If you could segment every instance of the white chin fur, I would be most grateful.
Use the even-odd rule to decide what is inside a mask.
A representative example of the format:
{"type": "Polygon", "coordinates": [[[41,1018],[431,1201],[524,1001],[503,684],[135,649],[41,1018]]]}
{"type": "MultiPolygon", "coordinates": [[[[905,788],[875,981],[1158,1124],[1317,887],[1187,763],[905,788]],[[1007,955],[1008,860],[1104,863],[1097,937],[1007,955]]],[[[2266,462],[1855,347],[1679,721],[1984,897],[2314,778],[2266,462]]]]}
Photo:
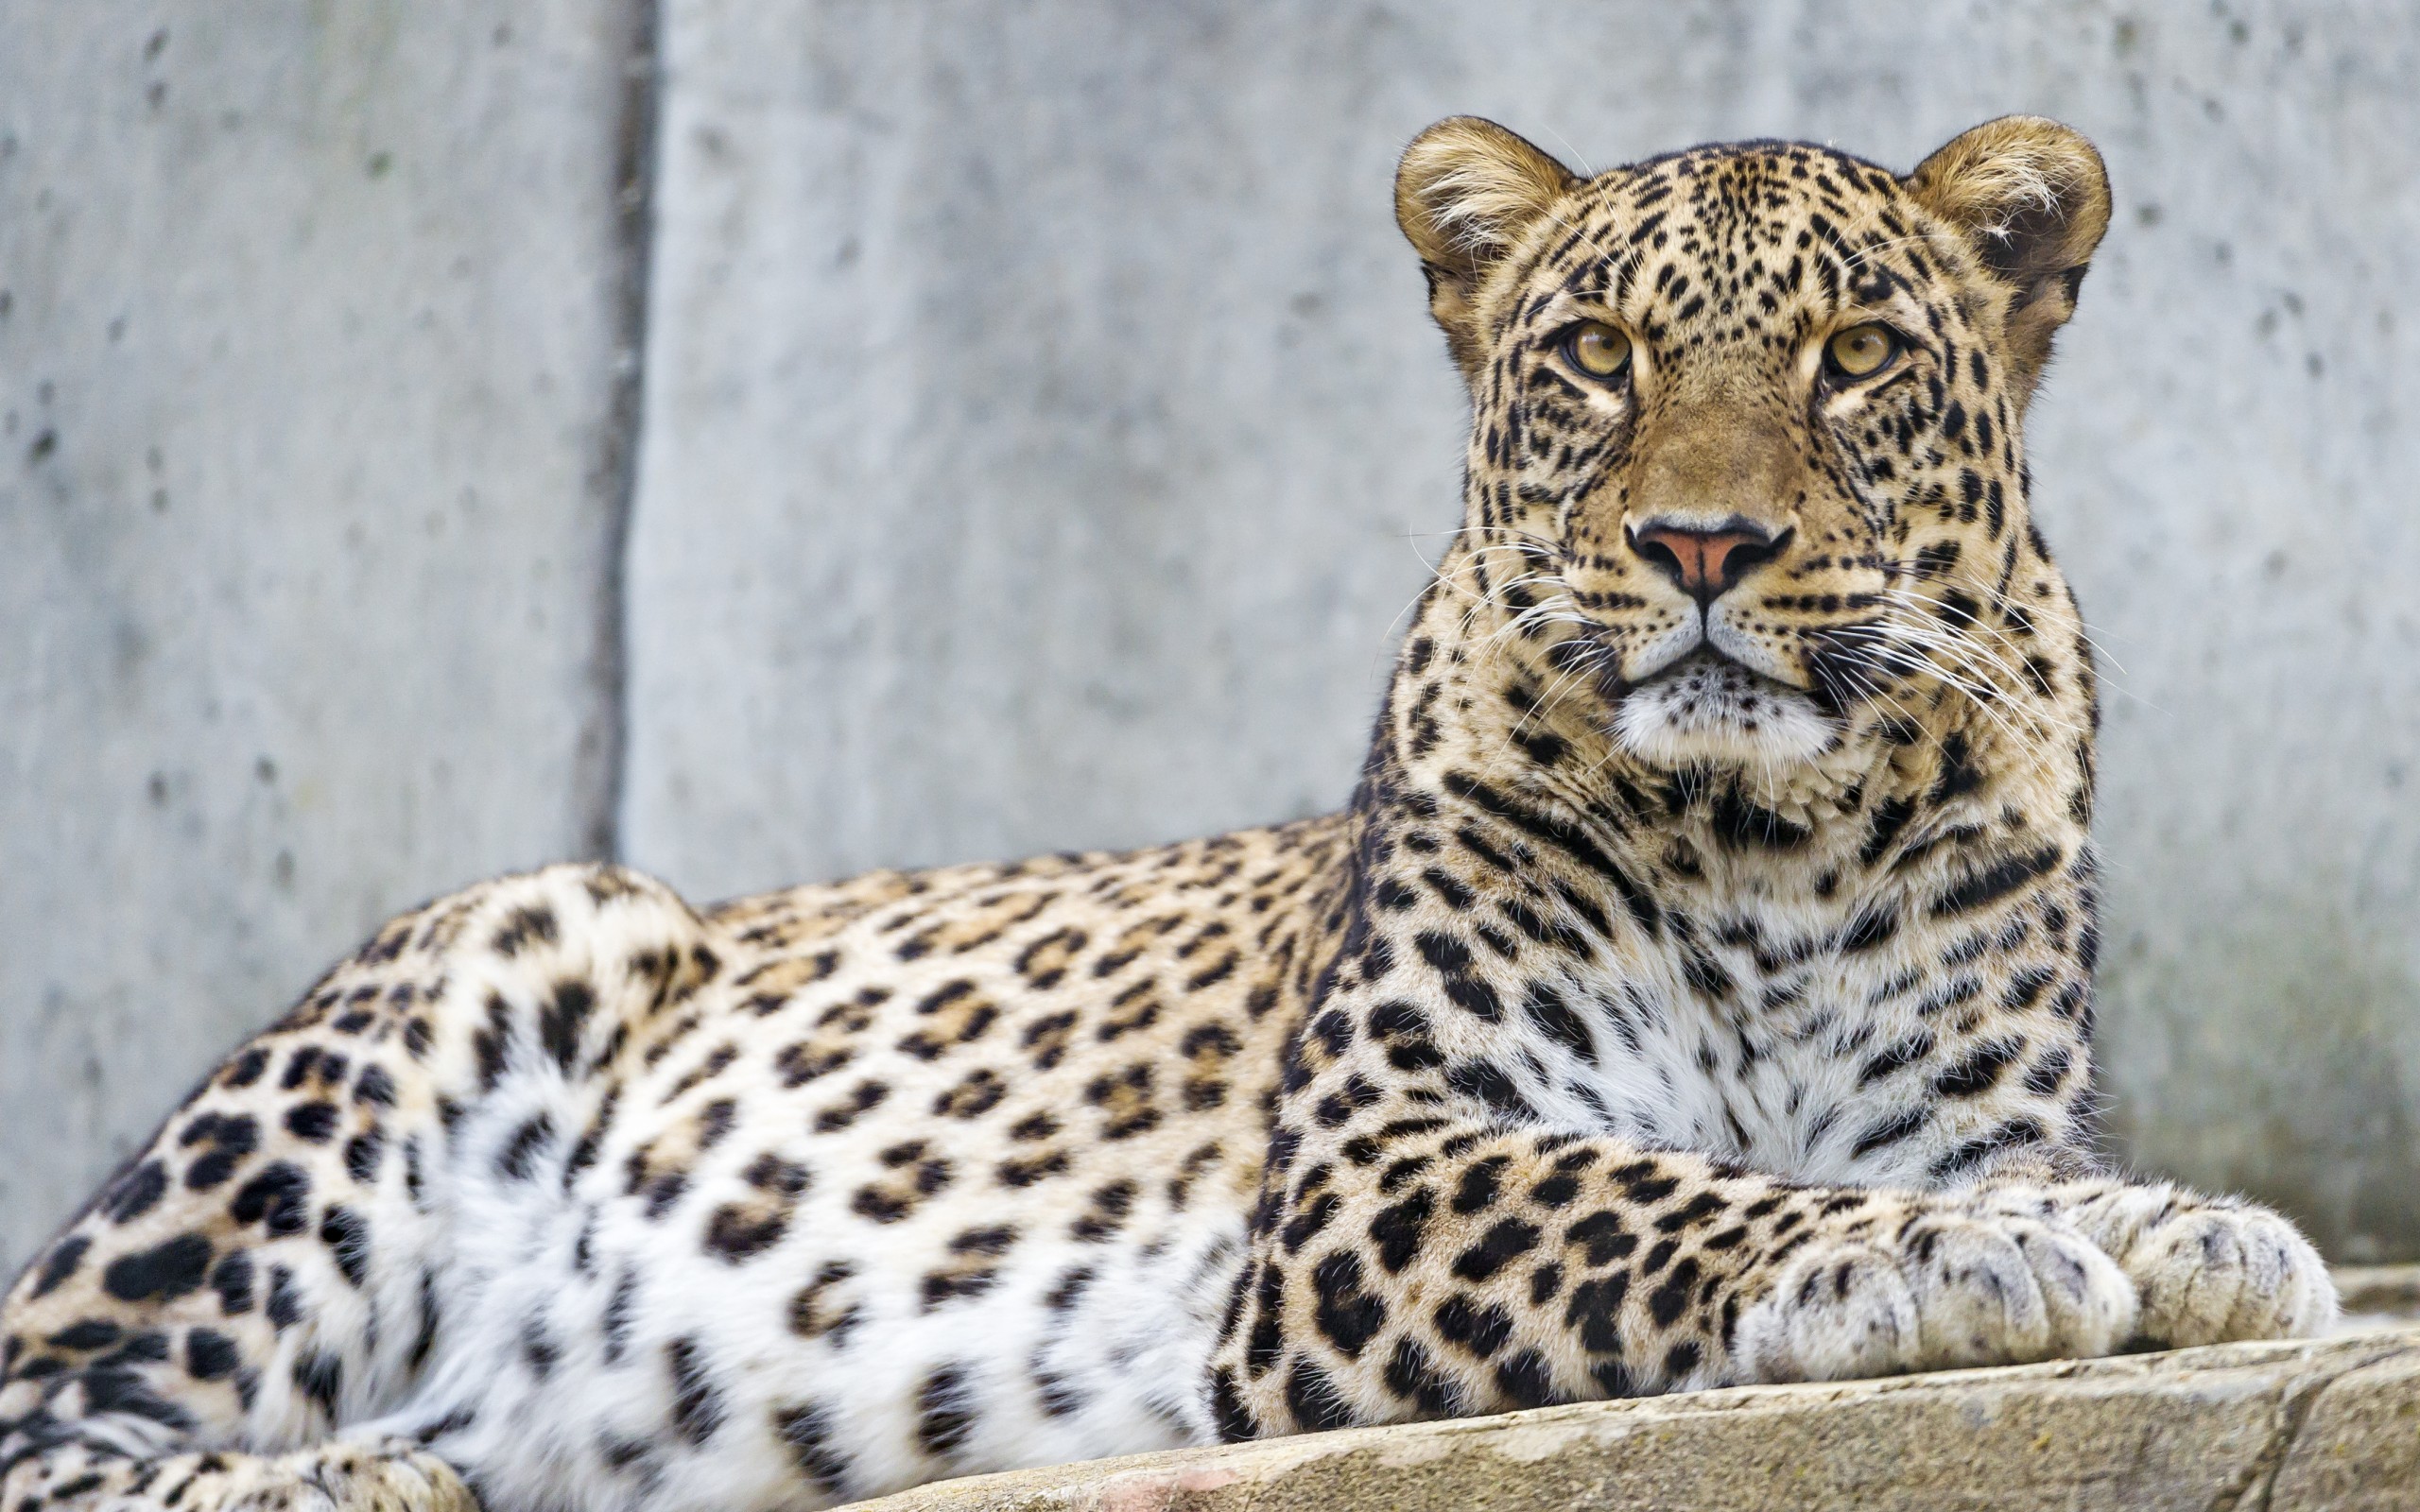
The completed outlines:
{"type": "Polygon", "coordinates": [[[1757,678],[1730,662],[1694,655],[1665,674],[1625,694],[1616,709],[1612,735],[1626,752],[1656,765],[1681,765],[1712,761],[1765,765],[1808,762],[1830,748],[1837,737],[1838,722],[1817,710],[1805,696],[1757,678]]]}

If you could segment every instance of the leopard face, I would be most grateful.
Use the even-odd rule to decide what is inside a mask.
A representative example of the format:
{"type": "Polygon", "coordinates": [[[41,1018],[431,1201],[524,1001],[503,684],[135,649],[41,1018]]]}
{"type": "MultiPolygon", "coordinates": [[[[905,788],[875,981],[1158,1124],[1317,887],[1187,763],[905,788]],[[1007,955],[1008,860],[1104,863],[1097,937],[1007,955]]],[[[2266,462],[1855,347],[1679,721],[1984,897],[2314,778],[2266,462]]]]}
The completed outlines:
{"type": "Polygon", "coordinates": [[[1542,682],[1596,697],[1598,721],[1617,749],[1652,765],[1808,764],[1876,726],[1919,721],[1942,698],[2055,706],[2088,697],[2088,664],[2015,647],[2068,598],[2028,519],[2020,419],[2108,215],[2105,181],[2090,145],[2053,123],[2014,117],[1970,131],[1905,178],[1821,146],[1766,143],[1692,150],[1582,180],[1503,129],[1463,118],[1433,129],[1408,152],[1398,184],[1398,214],[1428,273],[1432,303],[1473,394],[1469,549],[1478,592],[1515,610],[1511,628],[1542,662],[1542,682]]]}

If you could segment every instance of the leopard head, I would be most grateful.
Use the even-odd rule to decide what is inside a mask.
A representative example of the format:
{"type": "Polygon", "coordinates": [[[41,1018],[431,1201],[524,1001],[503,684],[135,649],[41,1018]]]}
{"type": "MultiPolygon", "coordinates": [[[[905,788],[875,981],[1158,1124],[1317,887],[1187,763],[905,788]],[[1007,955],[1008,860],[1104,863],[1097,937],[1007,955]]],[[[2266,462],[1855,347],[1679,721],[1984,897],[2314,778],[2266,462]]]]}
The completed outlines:
{"type": "Polygon", "coordinates": [[[1500,619],[1509,654],[1540,660],[1540,684],[1585,689],[1598,725],[1617,749],[1654,767],[1808,763],[1859,735],[1927,723],[1932,711],[1981,711],[2009,729],[2036,714],[2057,725],[2091,697],[2069,596],[2030,521],[2021,421],[2110,213],[2102,163],[2085,139],[2051,120],[2008,116],[1961,134],[1905,177],[1823,146],[1767,142],[1701,147],[1582,178],[1509,130],[1474,117],[1444,120],[1411,144],[1397,174],[1397,218],[1424,264],[1433,312],[1472,395],[1465,527],[1455,560],[1500,619]]]}

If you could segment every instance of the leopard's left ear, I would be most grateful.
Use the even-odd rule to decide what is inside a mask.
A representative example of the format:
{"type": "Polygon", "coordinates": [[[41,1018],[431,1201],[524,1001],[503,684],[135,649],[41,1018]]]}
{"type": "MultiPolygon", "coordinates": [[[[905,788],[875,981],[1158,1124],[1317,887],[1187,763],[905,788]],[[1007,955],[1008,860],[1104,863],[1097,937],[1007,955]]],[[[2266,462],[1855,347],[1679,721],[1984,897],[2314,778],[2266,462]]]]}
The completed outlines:
{"type": "Polygon", "coordinates": [[[2004,328],[2020,384],[2029,393],[2049,353],[2052,336],[2072,314],[2087,263],[2108,226],[2112,203],[2101,156],[2084,137],[2060,123],[2040,117],[2011,115],[1973,128],[1935,151],[1904,181],[1911,198],[1962,232],[1988,270],[2011,287],[2004,328]]]}

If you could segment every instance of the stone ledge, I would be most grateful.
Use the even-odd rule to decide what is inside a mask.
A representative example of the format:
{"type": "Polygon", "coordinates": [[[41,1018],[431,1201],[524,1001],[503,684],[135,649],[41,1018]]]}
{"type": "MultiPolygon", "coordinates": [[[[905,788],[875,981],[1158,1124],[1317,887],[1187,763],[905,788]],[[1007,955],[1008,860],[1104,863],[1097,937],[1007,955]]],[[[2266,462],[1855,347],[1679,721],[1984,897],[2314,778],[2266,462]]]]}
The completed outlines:
{"type": "Polygon", "coordinates": [[[2420,1326],[2420,1263],[2332,1267],[2332,1276],[2337,1283],[2345,1332],[2382,1326],[2420,1326]]]}
{"type": "Polygon", "coordinates": [[[858,1506],[857,1512],[1521,1512],[1602,1507],[1629,1512],[2004,1508],[2377,1512],[2420,1508],[2420,1332],[2378,1329],[2319,1341],[2248,1345],[1832,1384],[1733,1388],[1684,1396],[1555,1407],[1492,1418],[1339,1432],[1213,1449],[1181,1451],[942,1482],[858,1506]]]}

